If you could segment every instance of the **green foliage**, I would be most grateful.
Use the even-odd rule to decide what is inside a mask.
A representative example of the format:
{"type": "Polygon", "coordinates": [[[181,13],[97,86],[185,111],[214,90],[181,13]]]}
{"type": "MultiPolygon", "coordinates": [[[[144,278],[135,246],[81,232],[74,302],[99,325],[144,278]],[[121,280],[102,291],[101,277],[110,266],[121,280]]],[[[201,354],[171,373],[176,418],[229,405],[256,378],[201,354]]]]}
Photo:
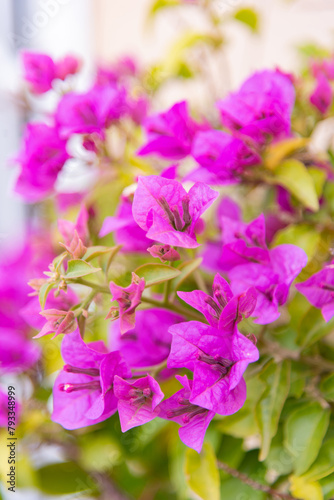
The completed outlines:
{"type": "Polygon", "coordinates": [[[262,442],[259,460],[262,461],[266,458],[269,452],[272,437],[276,434],[281,412],[286,399],[289,393],[290,383],[290,375],[291,365],[290,361],[286,360],[281,363],[269,363],[264,369],[260,376],[267,386],[256,406],[256,416],[261,434],[262,442]]]}
{"type": "Polygon", "coordinates": [[[317,456],[321,447],[323,438],[328,428],[330,413],[328,408],[324,408],[317,402],[313,401],[304,404],[300,404],[286,419],[284,431],[285,438],[284,443],[287,449],[293,457],[293,467],[296,475],[299,476],[306,472],[317,456]]]}
{"type": "Polygon", "coordinates": [[[250,28],[253,32],[258,32],[259,26],[259,21],[257,12],[255,10],[248,8],[243,8],[239,10],[234,14],[234,18],[238,21],[244,24],[250,28]]]}
{"type": "Polygon", "coordinates": [[[304,250],[310,260],[315,256],[320,242],[321,237],[318,231],[317,231],[311,226],[307,224],[299,224],[297,225],[291,225],[277,232],[274,239],[273,246],[284,244],[293,244],[298,246],[304,250]]]}
{"type": "Polygon", "coordinates": [[[63,463],[59,463],[45,466],[37,470],[37,476],[40,488],[44,492],[51,495],[63,495],[65,494],[82,492],[93,493],[97,491],[97,482],[76,464],[73,462],[67,462],[63,463]]]}
{"type": "Polygon", "coordinates": [[[191,449],[187,449],[186,453],[185,468],[185,472],[187,483],[191,490],[197,494],[202,500],[220,500],[220,481],[219,474],[216,463],[216,458],[212,447],[209,443],[205,443],[201,453],[199,454],[195,451],[191,449]]]}
{"type": "Polygon", "coordinates": [[[334,374],[330,374],[324,378],[321,382],[320,385],[320,389],[325,399],[331,402],[334,402],[334,374]]]}
{"type": "Polygon", "coordinates": [[[319,205],[316,188],[313,178],[308,171],[308,170],[302,162],[294,159],[289,159],[281,163],[274,171],[274,181],[275,183],[284,187],[298,200],[307,208],[313,211],[317,211],[319,209],[319,205]]]}
{"type": "Polygon", "coordinates": [[[44,283],[41,287],[39,291],[39,301],[42,309],[44,309],[48,294],[54,286],[54,284],[52,283],[44,283]]]}
{"type": "Polygon", "coordinates": [[[85,261],[80,259],[77,259],[73,260],[69,260],[67,264],[68,264],[67,270],[65,275],[65,279],[74,279],[86,276],[92,274],[93,274],[101,270],[101,268],[96,268],[92,266],[92,265],[85,261]]]}
{"type": "Polygon", "coordinates": [[[156,263],[150,264],[145,264],[137,268],[134,272],[141,278],[145,278],[145,283],[147,287],[165,282],[171,280],[176,277],[180,275],[180,271],[177,269],[167,265],[156,263]]]}

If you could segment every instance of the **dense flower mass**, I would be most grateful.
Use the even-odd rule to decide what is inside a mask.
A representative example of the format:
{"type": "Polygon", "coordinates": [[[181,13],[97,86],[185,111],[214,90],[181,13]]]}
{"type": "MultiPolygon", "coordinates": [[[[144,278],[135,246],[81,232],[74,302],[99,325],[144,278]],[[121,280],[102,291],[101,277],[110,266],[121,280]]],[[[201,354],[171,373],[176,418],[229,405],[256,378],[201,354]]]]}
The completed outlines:
{"type": "MultiPolygon", "coordinates": [[[[73,75],[79,72],[80,62],[70,55],[57,61],[45,54],[23,53],[24,77],[34,98],[47,92],[54,93],[55,109],[43,119],[28,123],[16,161],[19,168],[14,191],[32,206],[26,241],[13,243],[0,260],[0,374],[30,379],[27,386],[43,410],[41,433],[57,443],[70,436],[68,461],[80,456],[80,468],[106,435],[112,451],[99,476],[104,482],[108,471],[123,467],[119,454],[133,454],[131,467],[142,481],[136,453],[154,440],[161,449],[178,449],[173,438],[177,422],[180,441],[200,454],[186,450],[186,476],[209,474],[203,482],[214,482],[206,461],[212,442],[220,460],[228,446],[236,448],[228,463],[237,462],[243,472],[257,461],[254,448],[260,447],[260,470],[260,491],[278,497],[273,489],[303,481],[302,492],[323,478],[325,460],[334,441],[327,429],[333,397],[333,369],[334,349],[327,322],[334,316],[333,206],[334,152],[329,142],[326,154],[318,154],[309,142],[317,123],[332,114],[334,70],[333,58],[312,61],[305,73],[306,82],[278,69],[254,72],[237,90],[221,96],[204,111],[183,100],[161,111],[155,95],[161,89],[130,56],[99,67],[84,91],[76,87],[73,75]],[[90,177],[85,186],[73,181],[69,191],[59,182],[72,162],[81,166],[90,177]],[[300,413],[300,399],[313,422],[304,426],[300,413]],[[128,441],[117,441],[119,433],[130,431],[128,441]],[[316,435],[324,437],[325,450],[318,448],[316,435]],[[69,431],[95,426],[79,432],[59,433],[59,425],[69,431]],[[288,455],[280,471],[275,458],[288,455]],[[84,437],[90,433],[94,436],[92,450],[84,437]],[[304,452],[308,434],[312,437],[308,452],[304,452]],[[291,438],[301,435],[303,444],[291,438]],[[86,449],[80,454],[77,442],[86,449]]],[[[0,427],[5,426],[4,393],[0,388],[0,427]]],[[[130,497],[151,498],[151,490],[135,491],[130,497]]],[[[192,75],[183,61],[175,77],[192,75]]],[[[188,498],[187,493],[176,495],[172,486],[167,497],[188,498]]],[[[32,410],[23,398],[20,414],[32,410]]],[[[108,496],[117,491],[108,483],[108,496]]],[[[125,483],[129,471],[119,473],[125,483]]],[[[186,2],[197,8],[201,2],[186,2]]],[[[205,498],[219,498],[210,492],[205,498]]]]}

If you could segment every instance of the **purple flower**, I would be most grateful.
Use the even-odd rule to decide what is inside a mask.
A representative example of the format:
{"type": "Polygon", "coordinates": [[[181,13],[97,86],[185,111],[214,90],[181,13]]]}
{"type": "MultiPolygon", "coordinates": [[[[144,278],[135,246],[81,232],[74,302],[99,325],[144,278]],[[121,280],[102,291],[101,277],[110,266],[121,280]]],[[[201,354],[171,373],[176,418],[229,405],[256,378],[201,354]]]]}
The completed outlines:
{"type": "Polygon", "coordinates": [[[240,182],[240,177],[246,167],[255,165],[260,163],[261,159],[259,155],[253,151],[241,140],[221,131],[215,130],[211,130],[197,133],[193,143],[192,154],[195,160],[199,163],[200,167],[189,174],[186,179],[197,180],[211,184],[226,184],[240,182]]]}
{"type": "Polygon", "coordinates": [[[179,432],[180,439],[184,444],[200,453],[203,444],[205,433],[211,421],[215,414],[215,412],[191,403],[190,400],[192,390],[193,382],[188,379],[186,375],[182,376],[176,375],[176,379],[182,384],[183,388],[171,397],[163,401],[158,407],[160,411],[159,418],[161,418],[174,421],[181,425],[179,432]]]}
{"type": "Polygon", "coordinates": [[[0,374],[3,375],[7,373],[15,373],[23,371],[29,368],[39,359],[41,352],[40,348],[36,343],[31,341],[25,334],[10,328],[0,327],[0,374]]]}
{"type": "Polygon", "coordinates": [[[24,136],[22,149],[14,161],[19,164],[21,169],[14,190],[24,198],[28,202],[37,202],[44,198],[53,192],[56,180],[65,163],[70,157],[66,150],[66,142],[59,137],[57,129],[42,123],[30,123],[27,126],[24,136]]]}
{"type": "Polygon", "coordinates": [[[74,233],[76,232],[79,238],[86,244],[89,242],[89,230],[88,225],[89,215],[88,211],[84,205],[82,205],[79,212],[75,223],[67,220],[58,219],[58,228],[63,238],[66,245],[70,246],[73,239],[74,233]]]}
{"type": "Polygon", "coordinates": [[[244,82],[239,91],[232,93],[223,100],[218,102],[218,106],[221,113],[223,125],[233,131],[237,131],[244,136],[248,136],[257,143],[262,144],[267,142],[267,137],[274,139],[290,135],[291,115],[294,104],[295,94],[294,86],[289,77],[278,71],[273,71],[267,70],[256,73],[244,82]]]}
{"type": "Polygon", "coordinates": [[[52,290],[48,295],[45,306],[45,310],[41,312],[41,309],[38,297],[33,297],[19,312],[29,326],[40,331],[34,338],[38,338],[51,333],[55,333],[54,338],[60,334],[65,334],[70,333],[76,329],[76,321],[73,312],[68,310],[80,301],[74,292],[68,288],[66,293],[62,290],[60,290],[59,295],[55,296],[52,290]]]}
{"type": "Polygon", "coordinates": [[[327,79],[322,73],[317,76],[317,83],[315,88],[310,97],[310,102],[321,112],[319,113],[325,114],[329,109],[333,101],[333,91],[331,86],[327,79]]]}
{"type": "Polygon", "coordinates": [[[60,424],[67,429],[75,429],[100,422],[108,418],[117,411],[117,400],[113,391],[113,385],[115,374],[125,378],[131,377],[131,373],[119,352],[108,352],[103,342],[98,341],[85,344],[77,330],[64,338],[61,347],[62,356],[66,364],[56,379],[53,392],[54,406],[52,420],[60,424]]]}
{"type": "Polygon", "coordinates": [[[234,297],[231,289],[228,283],[218,274],[216,274],[213,283],[212,297],[201,290],[195,290],[191,292],[178,292],[178,296],[187,303],[202,313],[205,317],[210,325],[216,328],[233,331],[235,325],[245,318],[249,317],[252,313],[256,305],[256,292],[254,288],[250,288],[246,291],[238,296],[234,297]]]}
{"type": "Polygon", "coordinates": [[[195,248],[199,245],[196,240],[195,231],[200,217],[213,202],[217,198],[218,193],[202,183],[196,183],[187,193],[181,184],[177,181],[156,176],[148,176],[146,177],[139,177],[138,186],[134,195],[133,210],[133,216],[138,225],[147,232],[147,237],[153,240],[173,246],[178,246],[188,248],[195,248]]]}
{"type": "Polygon", "coordinates": [[[197,131],[204,127],[197,123],[189,116],[186,101],[178,102],[168,110],[162,113],[156,114],[147,118],[144,122],[144,126],[147,136],[147,143],[138,151],[137,155],[145,155],[154,153],[166,158],[174,160],[181,159],[190,154],[191,150],[192,142],[197,131]]]}
{"type": "Polygon", "coordinates": [[[223,415],[233,414],[241,408],[246,398],[246,385],[242,377],[249,363],[258,360],[259,356],[258,350],[253,343],[241,334],[235,327],[233,332],[220,330],[209,325],[194,321],[186,322],[169,327],[169,331],[173,336],[171,351],[168,360],[168,368],[187,368],[194,372],[193,385],[189,402],[223,415]]]}
{"type": "Polygon", "coordinates": [[[122,432],[125,432],[131,428],[147,423],[157,417],[159,413],[157,406],[162,400],[164,396],[158,384],[152,376],[148,375],[146,377],[140,378],[130,382],[124,380],[118,376],[115,376],[113,390],[118,402],[117,406],[119,414],[122,432]]]}
{"type": "Polygon", "coordinates": [[[325,321],[328,322],[334,315],[334,266],[330,264],[320,271],[316,273],[304,282],[296,284],[298,291],[304,295],[313,306],[320,308],[325,321]]]}
{"type": "Polygon", "coordinates": [[[28,52],[22,52],[22,59],[24,70],[24,78],[30,85],[31,91],[36,94],[42,94],[48,91],[52,88],[52,83],[56,76],[55,64],[51,57],[45,54],[28,52]]]}
{"type": "Polygon", "coordinates": [[[51,248],[50,241],[50,235],[46,233],[39,234],[30,230],[24,238],[24,243],[13,243],[1,253],[0,262],[0,326],[6,328],[17,330],[22,334],[28,333],[30,322],[24,317],[20,314],[22,310],[32,299],[27,295],[32,291],[28,284],[29,279],[33,276],[37,278],[45,278],[43,272],[48,266],[55,256],[51,248]]]}
{"type": "Polygon", "coordinates": [[[215,250],[214,258],[212,258],[212,244],[209,245],[204,255],[204,260],[210,269],[216,268],[224,272],[228,272],[235,267],[242,264],[246,264],[250,262],[259,262],[264,264],[269,263],[269,252],[266,245],[265,236],[265,220],[262,213],[258,218],[247,224],[239,220],[221,215],[219,223],[223,234],[222,243],[218,246],[214,244],[215,250]]]}
{"type": "Polygon", "coordinates": [[[152,257],[159,258],[161,262],[172,262],[180,260],[180,254],[173,248],[169,245],[152,245],[152,246],[147,249],[147,250],[151,255],[152,257]]]}
{"type": "Polygon", "coordinates": [[[56,78],[60,79],[61,80],[65,80],[68,75],[72,75],[75,74],[80,70],[81,64],[80,60],[76,57],[71,55],[68,55],[56,62],[55,66],[56,70],[56,78]]]}
{"type": "Polygon", "coordinates": [[[250,263],[237,266],[229,272],[229,276],[232,289],[235,294],[241,293],[246,288],[252,286],[256,289],[257,295],[257,304],[252,315],[258,318],[253,322],[261,324],[267,324],[276,320],[280,315],[278,308],[281,305],[285,304],[288,298],[289,289],[293,281],[307,263],[307,257],[304,251],[295,245],[283,244],[274,248],[269,251],[269,257],[270,259],[268,263],[250,263]]]}
{"type": "Polygon", "coordinates": [[[122,252],[146,252],[147,247],[152,243],[146,236],[146,232],[138,226],[133,217],[132,210],[132,201],[130,196],[123,195],[122,197],[115,216],[109,216],[105,218],[99,236],[102,237],[114,231],[114,238],[117,245],[122,245],[122,252]]]}
{"type": "Polygon", "coordinates": [[[52,58],[46,54],[36,53],[26,51],[22,53],[22,59],[24,70],[24,78],[30,85],[31,91],[36,94],[42,94],[52,89],[52,83],[54,79],[59,79],[64,80],[68,75],[77,73],[80,67],[80,62],[75,56],[68,55],[55,63],[52,58]]]}
{"type": "Polygon", "coordinates": [[[132,280],[130,285],[126,288],[119,286],[112,282],[109,284],[112,297],[112,301],[117,301],[120,307],[112,307],[106,318],[111,318],[115,319],[120,318],[120,330],[122,334],[135,327],[135,311],[141,302],[141,297],[145,287],[145,281],[143,278],[139,278],[135,273],[132,273],[132,280]]]}
{"type": "Polygon", "coordinates": [[[166,360],[170,352],[172,337],[168,330],[169,327],[177,323],[184,321],[184,318],[165,309],[154,309],[141,310],[136,313],[136,324],[134,328],[122,335],[120,331],[120,325],[118,320],[110,324],[110,346],[112,350],[119,350],[130,367],[144,367],[155,366],[166,360]]]}
{"type": "Polygon", "coordinates": [[[103,86],[105,87],[94,88],[85,93],[81,94],[72,92],[65,95],[59,103],[55,116],[61,136],[67,138],[74,134],[95,134],[104,138],[104,130],[108,128],[112,122],[119,119],[124,113],[126,109],[126,95],[124,89],[119,89],[116,85],[103,86]]]}

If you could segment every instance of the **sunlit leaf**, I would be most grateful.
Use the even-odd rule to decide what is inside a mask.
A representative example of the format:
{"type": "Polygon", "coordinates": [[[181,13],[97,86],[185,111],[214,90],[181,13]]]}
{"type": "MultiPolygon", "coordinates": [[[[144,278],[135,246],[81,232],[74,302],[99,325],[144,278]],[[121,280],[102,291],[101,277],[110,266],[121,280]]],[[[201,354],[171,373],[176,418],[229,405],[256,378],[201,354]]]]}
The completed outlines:
{"type": "Polygon", "coordinates": [[[290,384],[290,374],[291,366],[290,361],[286,360],[278,364],[273,363],[269,364],[261,374],[260,378],[267,383],[267,388],[256,406],[256,416],[262,437],[262,441],[259,459],[261,462],[266,458],[269,452],[272,437],[276,434],[279,420],[282,409],[289,392],[290,384]]]}
{"type": "Polygon", "coordinates": [[[272,144],[266,149],[264,157],[264,163],[266,167],[273,170],[287,157],[296,151],[303,148],[308,144],[309,138],[295,137],[294,138],[290,138],[279,141],[272,144]]]}
{"type": "Polygon", "coordinates": [[[41,287],[39,291],[39,301],[42,309],[44,309],[47,298],[48,295],[52,288],[55,286],[54,283],[44,283],[41,287]]]}
{"type": "Polygon", "coordinates": [[[65,276],[66,279],[74,279],[89,275],[97,272],[101,270],[100,268],[95,268],[90,264],[80,259],[75,259],[77,260],[69,260],[68,263],[68,267],[65,276]]]}
{"type": "Polygon", "coordinates": [[[248,8],[243,8],[239,10],[234,14],[234,18],[240,22],[248,26],[253,32],[257,32],[258,30],[258,24],[259,24],[257,12],[252,9],[248,8]]]}
{"type": "Polygon", "coordinates": [[[323,439],[328,427],[330,414],[329,409],[325,409],[317,402],[310,402],[299,406],[289,415],[285,423],[284,432],[285,436],[284,443],[287,449],[292,454],[295,473],[298,477],[306,472],[316,458],[321,447],[323,439]]]}
{"type": "Polygon", "coordinates": [[[322,490],[319,483],[313,482],[309,482],[300,477],[291,476],[290,481],[291,485],[290,490],[294,497],[303,500],[323,500],[322,490]]]}
{"type": "Polygon", "coordinates": [[[303,163],[294,159],[289,159],[280,164],[274,171],[274,182],[284,187],[307,208],[313,211],[317,211],[319,208],[319,204],[315,185],[312,177],[303,163]]]}
{"type": "Polygon", "coordinates": [[[322,478],[325,477],[334,472],[334,438],[333,438],[326,441],[322,446],[319,453],[318,457],[308,471],[302,476],[304,480],[311,481],[317,481],[322,478]]]}
{"type": "Polygon", "coordinates": [[[167,265],[156,263],[150,264],[144,264],[133,271],[141,278],[144,278],[145,280],[146,287],[165,282],[172,279],[181,274],[179,270],[167,265]]]}
{"type": "Polygon", "coordinates": [[[172,290],[177,290],[180,286],[192,273],[194,271],[201,265],[203,259],[202,258],[198,258],[193,260],[184,262],[180,264],[177,268],[180,272],[180,274],[175,278],[174,279],[171,285],[172,290]]]}
{"type": "Polygon", "coordinates": [[[87,262],[88,262],[92,260],[97,257],[110,253],[110,258],[114,257],[121,247],[121,245],[117,245],[119,246],[110,247],[100,246],[93,246],[88,248],[85,254],[81,259],[87,262]]]}
{"type": "Polygon", "coordinates": [[[216,462],[216,458],[212,446],[208,443],[204,443],[201,453],[199,454],[194,450],[189,448],[186,452],[185,469],[186,481],[191,490],[203,500],[220,500],[220,480],[219,473],[216,462]]]}

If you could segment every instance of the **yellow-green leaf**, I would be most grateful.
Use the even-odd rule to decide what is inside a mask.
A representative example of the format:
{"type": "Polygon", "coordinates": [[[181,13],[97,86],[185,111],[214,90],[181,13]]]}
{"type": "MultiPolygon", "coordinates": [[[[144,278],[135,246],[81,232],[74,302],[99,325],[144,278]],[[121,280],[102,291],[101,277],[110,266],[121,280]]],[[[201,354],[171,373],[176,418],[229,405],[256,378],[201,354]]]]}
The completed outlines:
{"type": "Polygon", "coordinates": [[[191,260],[180,264],[177,268],[180,272],[180,273],[173,281],[171,285],[171,289],[176,291],[179,287],[187,278],[194,271],[201,265],[203,258],[196,258],[198,259],[191,260]]]}
{"type": "Polygon", "coordinates": [[[149,18],[154,16],[155,15],[160,11],[163,9],[180,5],[180,0],[155,0],[152,5],[149,11],[149,18]]]}
{"type": "Polygon", "coordinates": [[[220,477],[216,462],[216,457],[212,445],[208,443],[204,443],[201,453],[199,454],[194,450],[189,448],[186,452],[185,465],[185,474],[187,483],[191,490],[202,500],[220,500],[220,477]]]}
{"type": "Polygon", "coordinates": [[[258,30],[258,15],[253,9],[247,8],[243,8],[239,10],[234,14],[234,18],[240,22],[248,26],[253,32],[257,32],[258,30]]]}
{"type": "Polygon", "coordinates": [[[41,287],[39,291],[39,301],[42,309],[44,309],[48,294],[54,286],[54,283],[44,283],[41,287]]]}
{"type": "Polygon", "coordinates": [[[316,460],[307,472],[302,476],[304,480],[311,481],[317,481],[322,478],[325,477],[334,472],[334,437],[325,442],[321,448],[318,456],[316,460]]]}
{"type": "Polygon", "coordinates": [[[134,272],[141,278],[144,278],[145,280],[146,287],[165,282],[174,278],[181,274],[179,270],[167,265],[156,263],[146,264],[138,267],[134,272]]]}
{"type": "Polygon", "coordinates": [[[65,277],[67,279],[74,279],[82,277],[91,274],[95,273],[101,270],[100,268],[95,268],[90,264],[80,259],[77,259],[73,260],[69,260],[68,262],[68,266],[67,271],[65,277]]]}
{"type": "Polygon", "coordinates": [[[290,485],[290,490],[294,497],[303,500],[323,500],[323,496],[321,487],[320,487],[319,483],[313,482],[309,482],[300,477],[292,476],[290,479],[291,487],[290,485]]]}
{"type": "Polygon", "coordinates": [[[320,384],[320,389],[323,395],[326,399],[327,400],[331,402],[334,402],[334,373],[331,373],[322,380],[320,384]]]}
{"type": "Polygon", "coordinates": [[[320,310],[313,307],[309,309],[301,320],[298,328],[298,332],[297,343],[305,348],[310,346],[333,331],[334,322],[334,318],[326,323],[324,319],[320,310]]]}
{"type": "Polygon", "coordinates": [[[290,361],[286,360],[279,364],[271,363],[265,367],[264,371],[260,375],[261,380],[266,381],[267,388],[257,404],[255,410],[257,420],[261,434],[262,440],[259,460],[263,461],[268,455],[272,438],[276,433],[281,412],[286,399],[289,393],[290,383],[290,375],[291,365],[290,361]]]}
{"type": "Polygon", "coordinates": [[[111,253],[111,257],[115,257],[113,256],[118,252],[121,247],[121,245],[117,245],[119,246],[110,247],[100,246],[93,246],[88,248],[85,254],[81,259],[87,262],[88,262],[92,260],[97,257],[101,256],[105,254],[111,253]]]}
{"type": "Polygon", "coordinates": [[[298,246],[304,250],[310,260],[314,257],[316,253],[321,239],[321,235],[313,228],[307,224],[301,224],[297,225],[291,225],[277,232],[274,239],[273,246],[284,244],[293,244],[298,246]]]}
{"type": "Polygon", "coordinates": [[[308,171],[312,178],[314,183],[318,198],[319,196],[320,198],[323,192],[324,185],[326,181],[327,177],[326,172],[323,170],[314,166],[315,167],[310,167],[309,166],[308,171]]]}
{"type": "Polygon", "coordinates": [[[271,144],[266,150],[264,157],[264,164],[268,169],[274,170],[285,158],[289,156],[296,151],[303,148],[308,144],[309,138],[295,137],[293,138],[285,139],[275,143],[271,144]]]}
{"type": "Polygon", "coordinates": [[[289,159],[280,164],[274,171],[274,181],[275,183],[284,187],[307,208],[313,211],[317,211],[319,208],[319,203],[314,182],[312,177],[303,163],[294,159],[289,159]]]}
{"type": "Polygon", "coordinates": [[[319,403],[314,401],[301,405],[291,413],[287,418],[284,429],[285,438],[283,443],[292,456],[294,469],[297,476],[299,476],[306,472],[316,458],[322,445],[322,441],[327,430],[329,422],[330,412],[328,408],[324,409],[319,403]]]}

